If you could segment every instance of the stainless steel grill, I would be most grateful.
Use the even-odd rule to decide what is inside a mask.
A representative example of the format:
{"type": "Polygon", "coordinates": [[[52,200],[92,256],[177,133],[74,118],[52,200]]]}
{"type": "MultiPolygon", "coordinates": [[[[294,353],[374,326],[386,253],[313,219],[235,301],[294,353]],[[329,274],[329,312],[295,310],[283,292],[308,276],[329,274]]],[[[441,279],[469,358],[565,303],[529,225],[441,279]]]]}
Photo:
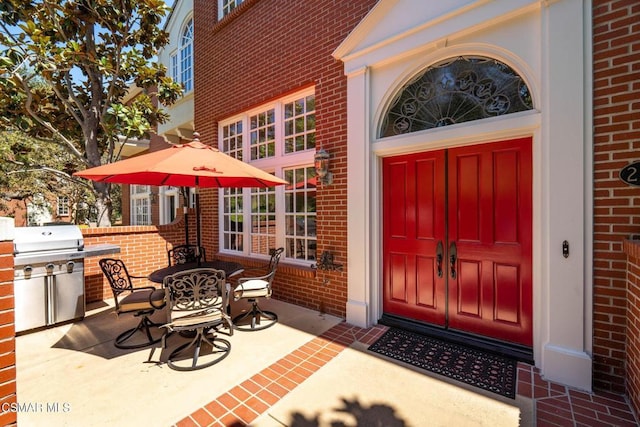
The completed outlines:
{"type": "Polygon", "coordinates": [[[85,249],[82,232],[76,225],[52,225],[37,227],[20,227],[15,229],[14,254],[15,331],[19,332],[83,318],[85,313],[84,276],[84,257],[119,252],[119,247],[112,245],[100,245],[85,249]]]}

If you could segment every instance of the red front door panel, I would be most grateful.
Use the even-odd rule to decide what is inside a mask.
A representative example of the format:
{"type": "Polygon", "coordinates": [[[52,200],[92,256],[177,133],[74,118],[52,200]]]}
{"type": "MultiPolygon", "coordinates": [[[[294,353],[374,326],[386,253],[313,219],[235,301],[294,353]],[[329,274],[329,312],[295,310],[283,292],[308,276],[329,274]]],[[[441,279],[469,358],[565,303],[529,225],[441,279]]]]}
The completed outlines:
{"type": "Polygon", "coordinates": [[[532,173],[531,138],[524,138],[510,141],[387,158],[383,162],[384,184],[384,312],[428,323],[528,346],[532,346],[532,274],[531,267],[532,245],[532,173]],[[441,268],[438,263],[438,242],[442,242],[443,252],[441,268]],[[451,264],[451,254],[457,256],[451,264]]]}
{"type": "Polygon", "coordinates": [[[437,275],[437,262],[436,255],[438,242],[443,242],[444,238],[445,213],[444,209],[445,191],[445,156],[443,151],[383,159],[383,172],[385,180],[383,191],[385,227],[384,240],[385,261],[384,274],[384,311],[444,326],[446,307],[444,280],[437,275]]]}

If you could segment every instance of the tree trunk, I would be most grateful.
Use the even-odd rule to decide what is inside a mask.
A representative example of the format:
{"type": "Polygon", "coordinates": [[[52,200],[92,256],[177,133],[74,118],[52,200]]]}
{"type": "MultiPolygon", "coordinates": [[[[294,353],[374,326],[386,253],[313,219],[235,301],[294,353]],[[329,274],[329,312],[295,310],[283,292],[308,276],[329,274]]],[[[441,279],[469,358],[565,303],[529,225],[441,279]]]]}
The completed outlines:
{"type": "Polygon", "coordinates": [[[112,226],[110,218],[111,204],[108,189],[108,184],[105,183],[95,182],[94,187],[96,191],[96,199],[95,206],[97,210],[97,226],[102,227],[108,227],[112,226]]]}

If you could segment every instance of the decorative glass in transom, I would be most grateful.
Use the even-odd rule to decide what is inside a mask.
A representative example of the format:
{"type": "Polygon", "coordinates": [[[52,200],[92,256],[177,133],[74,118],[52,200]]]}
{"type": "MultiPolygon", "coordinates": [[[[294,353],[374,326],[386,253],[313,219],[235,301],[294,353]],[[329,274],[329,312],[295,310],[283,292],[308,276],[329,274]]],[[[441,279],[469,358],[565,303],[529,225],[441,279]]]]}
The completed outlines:
{"type": "Polygon", "coordinates": [[[428,68],[405,85],[393,101],[384,118],[380,132],[380,137],[386,137],[513,113],[533,109],[531,94],[524,80],[509,66],[494,59],[474,56],[451,59],[428,68]]]}

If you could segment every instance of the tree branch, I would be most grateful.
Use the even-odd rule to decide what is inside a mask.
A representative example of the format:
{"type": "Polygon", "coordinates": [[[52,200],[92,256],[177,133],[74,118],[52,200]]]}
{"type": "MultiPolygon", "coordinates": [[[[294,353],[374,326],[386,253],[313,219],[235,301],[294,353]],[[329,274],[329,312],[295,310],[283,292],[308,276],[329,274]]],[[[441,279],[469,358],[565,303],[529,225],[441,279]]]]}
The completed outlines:
{"type": "Polygon", "coordinates": [[[13,76],[18,80],[23,87],[26,97],[25,108],[29,115],[37,122],[48,130],[61,141],[63,142],[63,146],[72,154],[86,163],[86,162],[81,153],[74,145],[72,141],[67,138],[48,122],[40,117],[32,108],[33,99],[33,95],[27,81],[21,77],[19,73],[14,72],[13,76]]]}
{"type": "Polygon", "coordinates": [[[12,175],[20,173],[39,172],[44,172],[51,173],[75,184],[81,185],[91,190],[93,190],[92,184],[83,179],[80,179],[59,170],[45,166],[41,166],[36,168],[30,168],[12,171],[8,172],[7,175],[12,175]]]}
{"type": "Polygon", "coordinates": [[[75,105],[81,112],[84,118],[86,114],[82,105],[77,99],[73,91],[73,88],[70,76],[70,74],[67,70],[64,74],[64,79],[67,89],[69,96],[73,102],[73,104],[60,92],[56,85],[51,82],[48,82],[56,95],[65,107],[67,112],[77,121],[81,126],[84,120],[77,114],[73,107],[75,105]]]}

